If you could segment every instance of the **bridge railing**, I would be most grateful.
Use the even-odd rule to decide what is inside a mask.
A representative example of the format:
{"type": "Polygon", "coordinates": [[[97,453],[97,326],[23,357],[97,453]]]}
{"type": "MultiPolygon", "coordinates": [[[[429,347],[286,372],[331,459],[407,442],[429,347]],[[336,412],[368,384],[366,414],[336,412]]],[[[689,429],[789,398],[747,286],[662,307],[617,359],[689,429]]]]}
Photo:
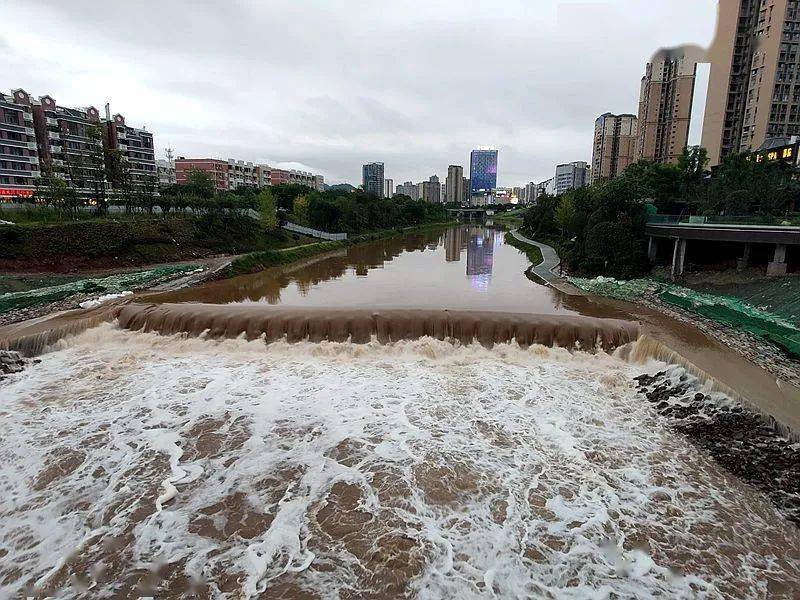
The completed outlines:
{"type": "Polygon", "coordinates": [[[796,214],[787,217],[783,217],[763,215],[746,215],[736,216],[732,215],[716,216],[686,215],[650,215],[647,220],[648,224],[654,224],[675,225],[679,224],[698,225],[751,225],[756,226],[760,225],[771,226],[800,226],[800,215],[796,214]]]}
{"type": "Polygon", "coordinates": [[[347,233],[332,233],[314,229],[288,222],[284,222],[281,227],[286,230],[311,237],[333,241],[341,241],[347,239],[347,233]]]}

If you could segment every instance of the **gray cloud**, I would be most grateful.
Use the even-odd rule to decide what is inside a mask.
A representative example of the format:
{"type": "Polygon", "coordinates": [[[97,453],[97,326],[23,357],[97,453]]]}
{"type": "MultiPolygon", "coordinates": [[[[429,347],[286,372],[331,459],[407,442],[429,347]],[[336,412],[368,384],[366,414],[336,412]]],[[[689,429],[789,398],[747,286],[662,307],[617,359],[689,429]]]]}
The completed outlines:
{"type": "Polygon", "coordinates": [[[24,87],[36,95],[48,93],[65,103],[102,105],[107,100],[132,123],[149,125],[161,150],[169,144],[181,155],[208,155],[305,164],[334,180],[358,181],[363,161],[384,160],[389,178],[418,181],[436,172],[443,178],[448,163],[467,165],[470,148],[478,144],[500,147],[500,184],[514,185],[551,176],[556,162],[590,159],[593,120],[604,111],[635,112],[644,63],[657,48],[691,41],[705,46],[713,37],[715,0],[619,0],[612,2],[559,3],[555,0],[506,0],[501,3],[449,0],[374,3],[366,0],[287,0],[218,2],[187,0],[106,3],[100,12],[92,1],[7,0],[3,18],[8,24],[0,34],[0,72],[10,77],[2,87],[24,87]]]}

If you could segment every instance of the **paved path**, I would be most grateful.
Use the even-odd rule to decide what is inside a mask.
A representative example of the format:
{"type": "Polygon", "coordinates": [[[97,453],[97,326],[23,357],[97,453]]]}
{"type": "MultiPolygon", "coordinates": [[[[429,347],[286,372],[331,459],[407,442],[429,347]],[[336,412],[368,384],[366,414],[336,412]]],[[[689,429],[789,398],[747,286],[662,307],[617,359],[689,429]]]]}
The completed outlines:
{"type": "Polygon", "coordinates": [[[518,240],[524,243],[535,246],[541,251],[543,261],[538,265],[532,267],[531,270],[534,274],[547,284],[569,295],[585,295],[579,289],[573,286],[563,277],[556,273],[561,264],[561,260],[554,248],[550,246],[530,239],[524,236],[517,230],[511,230],[511,235],[518,240]]]}

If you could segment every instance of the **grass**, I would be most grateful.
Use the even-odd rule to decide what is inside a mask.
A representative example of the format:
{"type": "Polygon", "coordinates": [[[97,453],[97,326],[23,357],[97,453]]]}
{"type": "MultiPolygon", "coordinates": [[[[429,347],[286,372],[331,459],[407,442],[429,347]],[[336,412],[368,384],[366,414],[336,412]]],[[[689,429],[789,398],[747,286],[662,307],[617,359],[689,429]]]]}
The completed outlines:
{"type": "Polygon", "coordinates": [[[543,262],[543,255],[538,247],[526,243],[519,240],[509,233],[505,237],[505,242],[511,246],[516,248],[525,254],[533,266],[537,266],[543,262]]]}
{"type": "Polygon", "coordinates": [[[512,210],[499,213],[497,213],[489,218],[496,221],[503,221],[511,223],[522,224],[525,211],[523,210],[512,210]]]}
{"type": "Polygon", "coordinates": [[[222,279],[257,272],[272,267],[284,265],[339,249],[348,247],[348,241],[328,241],[276,250],[271,250],[260,252],[253,252],[237,258],[227,267],[218,273],[218,278],[222,279]]]}

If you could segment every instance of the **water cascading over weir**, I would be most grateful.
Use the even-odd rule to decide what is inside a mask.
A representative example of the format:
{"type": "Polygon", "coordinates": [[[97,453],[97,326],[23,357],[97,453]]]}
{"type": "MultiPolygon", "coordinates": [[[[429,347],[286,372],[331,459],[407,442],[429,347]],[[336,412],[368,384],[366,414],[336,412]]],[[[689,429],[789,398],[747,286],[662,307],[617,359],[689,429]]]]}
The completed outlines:
{"type": "Polygon", "coordinates": [[[61,338],[79,333],[102,322],[116,321],[121,328],[135,331],[154,332],[164,335],[184,334],[214,339],[243,337],[249,340],[263,338],[268,342],[283,339],[293,343],[303,340],[366,343],[374,339],[384,343],[428,337],[467,344],[477,342],[485,346],[514,342],[522,346],[538,345],[585,350],[601,349],[608,352],[637,340],[639,336],[638,324],[626,321],[576,316],[440,310],[394,310],[285,308],[261,304],[149,304],[132,303],[87,313],[77,311],[57,317],[48,325],[47,321],[0,331],[0,348],[16,350],[28,356],[37,355],[61,338]]]}

